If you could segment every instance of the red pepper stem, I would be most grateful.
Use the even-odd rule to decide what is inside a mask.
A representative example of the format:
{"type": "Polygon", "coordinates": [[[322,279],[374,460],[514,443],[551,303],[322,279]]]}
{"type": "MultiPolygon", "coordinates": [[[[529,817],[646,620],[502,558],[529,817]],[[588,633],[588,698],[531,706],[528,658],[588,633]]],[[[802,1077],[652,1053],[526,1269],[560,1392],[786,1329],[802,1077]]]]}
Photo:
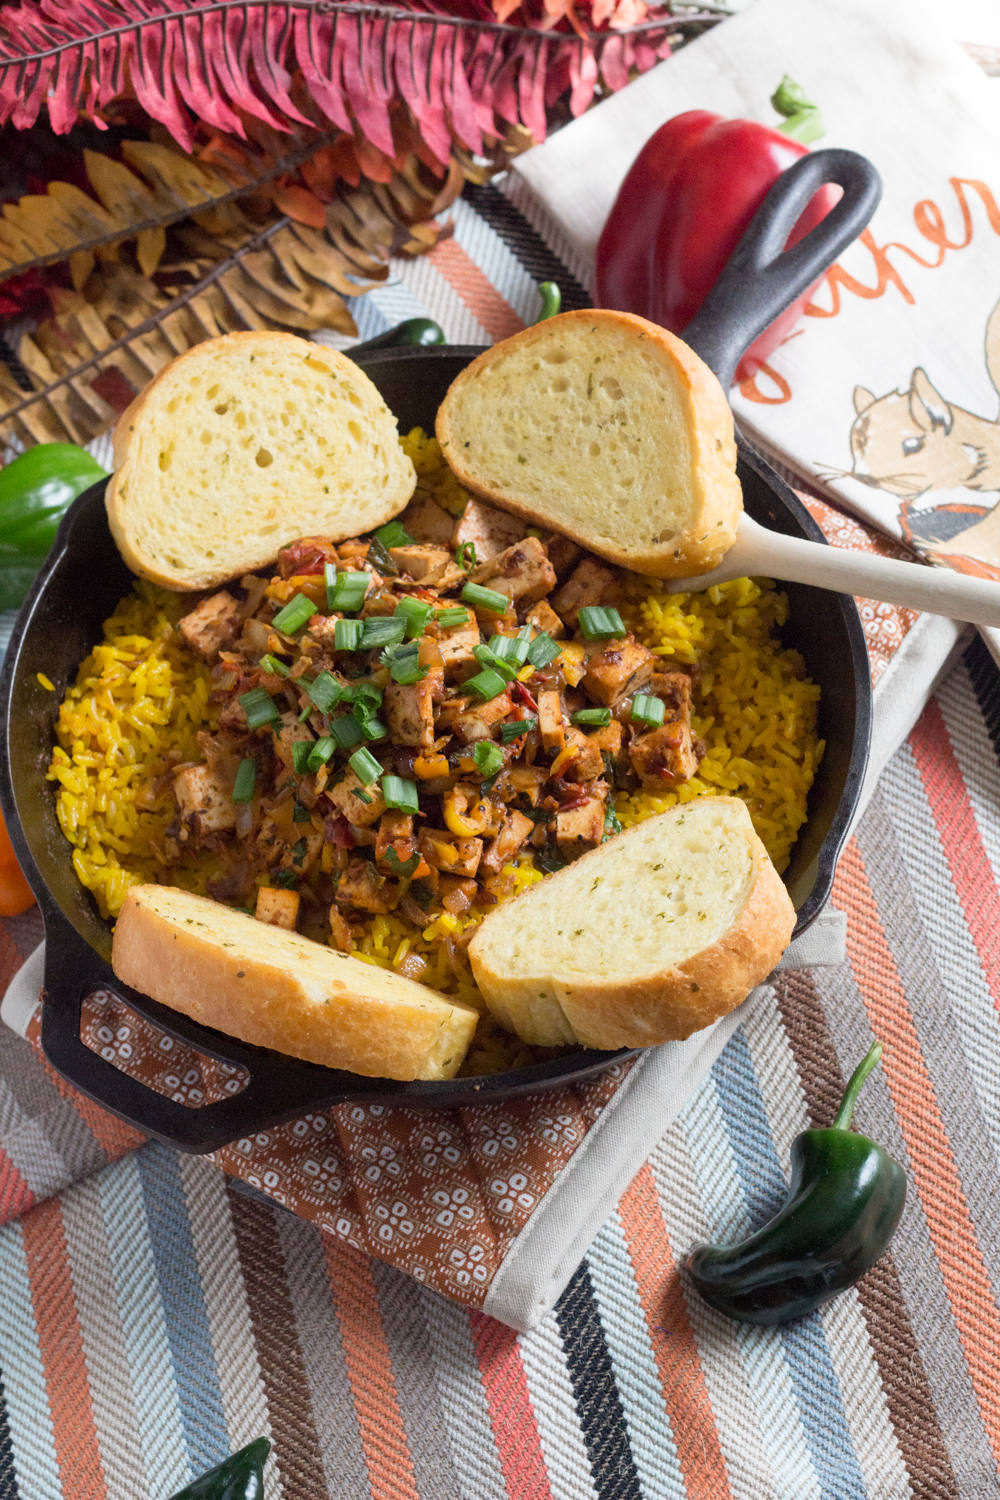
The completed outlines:
{"type": "Polygon", "coordinates": [[[776,127],[779,132],[807,146],[825,134],[825,127],[818,107],[807,98],[803,89],[788,75],[784,75],[770,100],[772,107],[783,117],[783,123],[776,127]]]}
{"type": "Polygon", "coordinates": [[[868,1076],[878,1064],[882,1055],[882,1043],[877,1039],[855,1070],[848,1083],[839,1109],[831,1128],[848,1130],[858,1095],[868,1076]]]}

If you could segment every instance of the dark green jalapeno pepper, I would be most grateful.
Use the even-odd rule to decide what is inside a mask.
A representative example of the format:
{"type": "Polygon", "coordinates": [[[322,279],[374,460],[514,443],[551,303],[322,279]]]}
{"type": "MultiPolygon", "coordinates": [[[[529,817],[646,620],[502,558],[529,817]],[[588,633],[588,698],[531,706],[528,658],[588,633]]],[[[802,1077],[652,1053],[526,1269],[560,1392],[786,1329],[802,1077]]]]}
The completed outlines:
{"type": "Polygon", "coordinates": [[[268,1438],[261,1437],[240,1450],[175,1494],[170,1500],[263,1500],[263,1466],[271,1447],[268,1438]]]}
{"type": "Polygon", "coordinates": [[[429,319],[416,317],[405,321],[351,348],[348,352],[351,356],[356,354],[384,348],[409,347],[431,347],[445,343],[444,332],[437,323],[429,319]]]}
{"type": "Polygon", "coordinates": [[[906,1179],[899,1165],[875,1142],[848,1129],[857,1094],[882,1055],[882,1044],[876,1041],[849,1081],[838,1113],[831,1128],[806,1130],[792,1142],[789,1196],[777,1214],[752,1236],[735,1246],[700,1246],[693,1251],[687,1264],[694,1287],[712,1307],[740,1321],[772,1325],[801,1317],[855,1283],[883,1254],[897,1226],[905,1200],[906,1179]]]}
{"type": "Polygon", "coordinates": [[[87,452],[71,443],[45,443],[34,446],[0,470],[0,610],[19,607],[50,549],[64,511],[77,496],[107,474],[87,452]]]}

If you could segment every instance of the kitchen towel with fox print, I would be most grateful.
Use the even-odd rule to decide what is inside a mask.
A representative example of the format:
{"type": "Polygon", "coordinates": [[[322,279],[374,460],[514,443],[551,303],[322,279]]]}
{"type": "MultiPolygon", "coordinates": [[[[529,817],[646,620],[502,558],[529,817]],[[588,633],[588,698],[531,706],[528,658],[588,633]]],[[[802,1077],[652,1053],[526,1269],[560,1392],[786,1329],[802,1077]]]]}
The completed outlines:
{"type": "MultiPolygon", "coordinates": [[[[799,324],[758,373],[732,391],[733,410],[753,443],[832,500],[907,543],[929,561],[1000,582],[1000,79],[989,79],[951,35],[931,0],[838,0],[758,0],[516,161],[505,191],[591,287],[595,245],[623,177],[641,146],[664,121],[692,107],[777,125],[769,96],[786,73],[820,109],[827,130],[816,146],[848,147],[869,156],[883,177],[884,197],[868,228],[817,286],[799,324]]],[[[983,632],[1000,662],[1000,629],[983,632]]]]}

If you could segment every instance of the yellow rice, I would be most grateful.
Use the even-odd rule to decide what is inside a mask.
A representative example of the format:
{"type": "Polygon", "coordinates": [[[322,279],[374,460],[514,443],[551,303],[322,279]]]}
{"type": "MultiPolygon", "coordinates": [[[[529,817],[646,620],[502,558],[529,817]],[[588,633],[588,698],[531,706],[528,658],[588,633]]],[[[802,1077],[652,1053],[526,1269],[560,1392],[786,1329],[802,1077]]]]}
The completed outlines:
{"type": "MultiPolygon", "coordinates": [[[[217,856],[188,854],[169,862],[162,853],[163,833],[176,815],[169,772],[183,761],[198,760],[197,730],[214,727],[208,670],[186,650],[175,628],[185,600],[140,582],[105,624],[103,640],[83,663],[60,709],[49,778],[58,783],[57,809],[79,879],[93,894],[103,917],[116,916],[130,884],[160,880],[202,892],[222,867],[217,856]]],[[[622,609],[632,630],[664,663],[693,668],[694,730],[708,746],[696,777],[661,795],[619,792],[615,812],[625,827],[693,797],[725,793],[742,797],[778,870],[784,869],[806,813],[806,800],[824,747],[814,731],[819,688],[808,680],[800,655],[782,647],[777,633],[787,617],[787,598],[769,580],[740,579],[700,594],[666,594],[654,581],[632,577],[622,609]]],[[[443,913],[422,929],[396,915],[371,917],[355,952],[358,958],[390,969],[418,957],[422,982],[483,1008],[467,964],[449,943],[478,917],[443,913]]],[[[417,469],[419,483],[456,514],[468,498],[445,465],[435,439],[417,428],[401,440],[417,469]]],[[[484,1018],[463,1072],[482,1073],[513,1068],[537,1055],[484,1018]]],[[[515,893],[543,877],[526,854],[512,867],[515,893]]]]}

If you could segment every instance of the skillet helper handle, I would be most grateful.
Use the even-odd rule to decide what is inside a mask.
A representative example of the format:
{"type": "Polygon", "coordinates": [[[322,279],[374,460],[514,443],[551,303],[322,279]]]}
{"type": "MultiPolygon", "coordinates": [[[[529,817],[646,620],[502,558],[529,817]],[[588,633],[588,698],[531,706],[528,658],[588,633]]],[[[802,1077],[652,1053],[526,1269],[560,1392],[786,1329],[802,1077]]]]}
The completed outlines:
{"type": "Polygon", "coordinates": [[[875,166],[864,156],[845,149],[833,148],[809,153],[783,172],[772,186],[701,308],[682,331],[682,338],[711,368],[728,392],[740,358],[759,335],[795,298],[808,289],[865,228],[881,197],[881,180],[875,166]],[[826,184],[840,185],[843,195],[829,213],[800,241],[788,250],[783,248],[802,213],[816,192],[826,184]]]}
{"type": "MultiPolygon", "coordinates": [[[[157,1092],[117,1067],[81,1041],[83,1002],[91,992],[108,988],[107,968],[99,957],[68,923],[47,923],[41,1030],[42,1051],[51,1065],[76,1088],[138,1130],[184,1152],[204,1153],[260,1129],[260,1120],[274,1117],[273,1082],[268,1079],[266,1067],[250,1072],[250,1081],[241,1092],[200,1108],[189,1107],[157,1092]]],[[[315,1074],[293,1067],[286,1070],[281,1087],[289,1113],[295,1113],[300,1099],[315,1098],[315,1074]]],[[[113,991],[129,1004],[129,988],[116,982],[113,991]]]]}

